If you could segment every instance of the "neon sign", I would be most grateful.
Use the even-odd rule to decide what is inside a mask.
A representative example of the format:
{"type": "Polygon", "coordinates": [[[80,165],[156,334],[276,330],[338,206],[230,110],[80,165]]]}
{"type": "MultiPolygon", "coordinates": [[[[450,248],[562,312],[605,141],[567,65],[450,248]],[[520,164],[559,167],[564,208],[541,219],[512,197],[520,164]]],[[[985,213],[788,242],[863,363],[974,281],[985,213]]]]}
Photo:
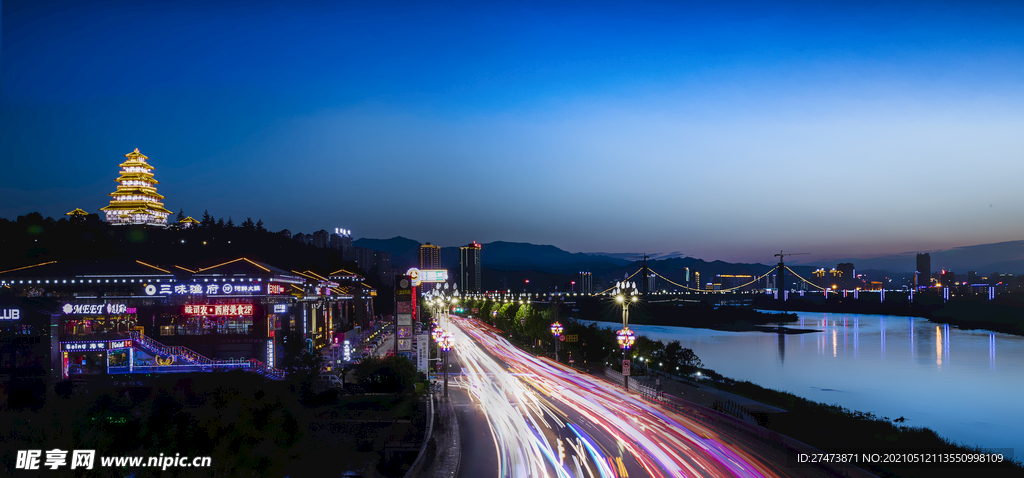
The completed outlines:
{"type": "Polygon", "coordinates": [[[267,294],[285,294],[285,286],[278,284],[267,284],[267,294]]]}
{"type": "Polygon", "coordinates": [[[184,305],[184,315],[201,316],[253,316],[253,304],[224,304],[222,305],[184,305]]]}
{"type": "MultiPolygon", "coordinates": [[[[260,294],[262,289],[261,284],[243,284],[224,283],[220,284],[178,284],[174,285],[170,284],[146,285],[143,290],[148,295],[217,295],[260,294]]],[[[283,287],[277,286],[281,288],[283,292],[283,287]]]]}
{"type": "Polygon", "coordinates": [[[134,313],[135,308],[129,309],[126,304],[121,303],[107,304],[75,304],[65,303],[62,308],[63,313],[70,315],[85,315],[108,314],[116,315],[119,314],[134,313]]]}
{"type": "Polygon", "coordinates": [[[20,309],[0,309],[0,320],[20,320],[20,314],[21,313],[20,309]]]}

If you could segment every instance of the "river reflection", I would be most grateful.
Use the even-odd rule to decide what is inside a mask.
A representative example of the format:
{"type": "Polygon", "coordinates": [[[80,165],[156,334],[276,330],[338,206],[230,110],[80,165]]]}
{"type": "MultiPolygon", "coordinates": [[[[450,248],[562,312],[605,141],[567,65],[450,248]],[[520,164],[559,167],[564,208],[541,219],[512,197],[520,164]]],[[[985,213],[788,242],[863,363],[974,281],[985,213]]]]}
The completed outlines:
{"type": "Polygon", "coordinates": [[[891,418],[905,417],[908,425],[929,427],[951,440],[992,448],[1016,448],[1018,456],[1024,455],[1024,433],[1019,432],[1024,419],[1024,337],[978,330],[964,330],[918,318],[887,316],[798,312],[799,320],[783,326],[816,331],[811,333],[787,334],[752,332],[727,332],[677,327],[630,325],[636,333],[657,340],[678,340],[696,352],[706,366],[732,378],[750,381],[769,388],[784,390],[809,399],[891,418]]]}

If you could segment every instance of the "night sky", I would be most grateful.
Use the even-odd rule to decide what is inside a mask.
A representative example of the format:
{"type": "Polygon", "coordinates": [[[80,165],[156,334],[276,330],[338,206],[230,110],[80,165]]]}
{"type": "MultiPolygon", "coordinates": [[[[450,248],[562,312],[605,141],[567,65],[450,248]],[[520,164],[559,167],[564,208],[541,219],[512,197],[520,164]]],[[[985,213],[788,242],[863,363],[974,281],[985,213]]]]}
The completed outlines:
{"type": "Polygon", "coordinates": [[[573,252],[679,251],[709,260],[770,262],[778,249],[851,257],[1022,239],[1024,230],[1024,3],[960,2],[733,3],[549,2],[464,3],[320,2],[76,2],[3,1],[0,216],[11,218],[33,211],[57,217],[77,206],[93,213],[107,204],[123,155],[136,148],[149,157],[167,208],[198,217],[207,209],[216,217],[263,219],[269,229],[303,232],[344,227],[359,237],[385,238],[400,235],[445,246],[499,240],[552,244],[573,252]]]}

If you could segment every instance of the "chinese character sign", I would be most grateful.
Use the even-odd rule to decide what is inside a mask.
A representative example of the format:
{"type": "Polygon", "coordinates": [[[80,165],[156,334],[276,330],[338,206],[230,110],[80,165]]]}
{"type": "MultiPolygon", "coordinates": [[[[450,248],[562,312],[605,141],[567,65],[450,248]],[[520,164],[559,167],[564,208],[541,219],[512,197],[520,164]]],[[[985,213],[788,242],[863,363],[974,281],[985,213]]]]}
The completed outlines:
{"type": "Polygon", "coordinates": [[[251,304],[219,304],[217,305],[184,305],[184,314],[194,316],[253,316],[254,306],[251,304]]]}

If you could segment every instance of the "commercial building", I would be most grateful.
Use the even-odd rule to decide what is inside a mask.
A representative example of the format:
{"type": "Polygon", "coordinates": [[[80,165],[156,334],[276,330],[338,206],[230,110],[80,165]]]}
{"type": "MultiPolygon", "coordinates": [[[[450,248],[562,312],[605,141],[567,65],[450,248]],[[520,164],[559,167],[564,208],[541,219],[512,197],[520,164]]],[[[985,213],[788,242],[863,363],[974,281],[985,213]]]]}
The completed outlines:
{"type": "Polygon", "coordinates": [[[151,172],[154,168],[147,162],[149,158],[141,154],[137,148],[132,152],[126,154],[127,161],[118,165],[121,167],[120,176],[115,180],[119,183],[115,191],[109,194],[112,198],[109,205],[99,209],[105,212],[107,222],[114,225],[143,225],[163,227],[167,227],[167,218],[172,212],[166,209],[161,201],[165,198],[157,192],[156,186],[158,183],[151,172]]]}
{"type": "Polygon", "coordinates": [[[474,241],[466,246],[460,247],[460,267],[459,284],[460,290],[467,292],[478,292],[482,291],[481,272],[481,245],[474,241]]]}
{"type": "Polygon", "coordinates": [[[285,338],[292,334],[317,349],[329,345],[336,330],[353,327],[347,311],[367,306],[364,301],[376,294],[369,288],[358,290],[360,300],[337,282],[309,271],[287,271],[259,262],[241,258],[201,268],[187,268],[179,265],[162,267],[140,261],[116,260],[41,263],[0,273],[0,315],[0,344],[22,344],[18,336],[34,337],[32,344],[46,343],[45,347],[16,359],[24,363],[39,362],[51,381],[129,374],[196,372],[242,368],[280,379],[283,373],[277,369],[285,338]]]}
{"type": "Polygon", "coordinates": [[[440,269],[440,247],[427,242],[427,243],[420,246],[419,251],[419,267],[421,270],[440,269]]]}

